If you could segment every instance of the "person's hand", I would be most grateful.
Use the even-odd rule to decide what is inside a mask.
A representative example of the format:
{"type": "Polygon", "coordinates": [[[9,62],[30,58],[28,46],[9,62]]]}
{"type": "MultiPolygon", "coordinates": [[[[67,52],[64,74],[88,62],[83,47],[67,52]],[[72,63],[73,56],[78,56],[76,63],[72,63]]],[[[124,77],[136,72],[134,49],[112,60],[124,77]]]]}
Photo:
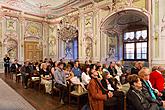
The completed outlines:
{"type": "Polygon", "coordinates": [[[108,95],[109,99],[111,97],[113,97],[113,93],[111,92],[109,92],[108,95]]]}
{"type": "Polygon", "coordinates": [[[161,101],[163,102],[163,108],[165,108],[165,101],[161,101]]]}
{"type": "Polygon", "coordinates": [[[160,92],[158,92],[157,95],[161,97],[163,94],[160,92]]]}
{"type": "Polygon", "coordinates": [[[163,94],[156,89],[155,88],[155,92],[156,92],[158,96],[162,96],[163,94]]]}

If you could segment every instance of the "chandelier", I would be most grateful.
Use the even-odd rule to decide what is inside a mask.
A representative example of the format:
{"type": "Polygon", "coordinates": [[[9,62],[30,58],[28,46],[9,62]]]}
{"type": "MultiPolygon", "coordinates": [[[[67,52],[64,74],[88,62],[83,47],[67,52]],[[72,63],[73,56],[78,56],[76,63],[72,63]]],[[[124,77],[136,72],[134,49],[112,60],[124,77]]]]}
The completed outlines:
{"type": "Polygon", "coordinates": [[[70,24],[69,23],[69,17],[66,17],[60,21],[59,26],[57,30],[58,34],[58,38],[64,41],[65,42],[70,42],[71,41],[78,36],[78,30],[75,28],[77,27],[75,27],[70,24]]]}

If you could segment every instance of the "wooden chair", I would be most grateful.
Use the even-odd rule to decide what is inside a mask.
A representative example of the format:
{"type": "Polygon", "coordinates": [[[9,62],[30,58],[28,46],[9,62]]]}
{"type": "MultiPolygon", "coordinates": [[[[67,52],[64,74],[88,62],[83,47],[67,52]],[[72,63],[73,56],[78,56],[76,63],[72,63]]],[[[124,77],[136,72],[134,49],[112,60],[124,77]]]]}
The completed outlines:
{"type": "Polygon", "coordinates": [[[30,75],[30,87],[34,88],[38,87],[39,90],[40,81],[39,72],[35,71],[30,75]]]}
{"type": "MultiPolygon", "coordinates": [[[[82,105],[81,99],[82,97],[84,101],[85,98],[88,99],[88,92],[87,91],[79,92],[75,90],[73,91],[71,91],[71,82],[69,85],[69,106],[71,102],[71,97],[75,97],[77,99],[78,109],[79,110],[80,110],[82,105]]],[[[78,86],[80,85],[75,85],[78,86]]]]}
{"type": "Polygon", "coordinates": [[[18,82],[19,84],[22,74],[20,72],[16,72],[15,76],[17,84],[18,82]]]}

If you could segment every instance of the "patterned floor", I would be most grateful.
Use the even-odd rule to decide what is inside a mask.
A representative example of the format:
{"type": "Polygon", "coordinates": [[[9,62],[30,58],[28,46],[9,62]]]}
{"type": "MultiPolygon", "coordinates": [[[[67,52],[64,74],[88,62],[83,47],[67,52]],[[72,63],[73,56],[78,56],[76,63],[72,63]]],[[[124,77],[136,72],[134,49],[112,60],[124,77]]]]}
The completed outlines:
{"type": "Polygon", "coordinates": [[[9,86],[1,79],[0,80],[0,110],[37,110],[31,105],[22,97],[15,91],[9,86]]]}

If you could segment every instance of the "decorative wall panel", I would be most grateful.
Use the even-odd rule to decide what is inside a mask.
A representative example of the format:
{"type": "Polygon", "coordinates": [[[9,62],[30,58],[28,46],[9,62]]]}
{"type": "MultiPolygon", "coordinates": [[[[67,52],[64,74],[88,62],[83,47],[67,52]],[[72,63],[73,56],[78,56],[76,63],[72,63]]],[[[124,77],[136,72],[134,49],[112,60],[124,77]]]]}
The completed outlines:
{"type": "Polygon", "coordinates": [[[6,30],[9,31],[16,31],[17,27],[17,23],[16,18],[8,17],[6,17],[6,30]]]}
{"type": "Polygon", "coordinates": [[[42,38],[42,32],[43,28],[42,30],[42,24],[38,22],[28,21],[26,21],[25,26],[25,40],[28,39],[38,39],[42,38]]]}
{"type": "Polygon", "coordinates": [[[146,0],[133,0],[133,5],[134,5],[139,8],[143,8],[147,9],[147,7],[146,0]]]}

